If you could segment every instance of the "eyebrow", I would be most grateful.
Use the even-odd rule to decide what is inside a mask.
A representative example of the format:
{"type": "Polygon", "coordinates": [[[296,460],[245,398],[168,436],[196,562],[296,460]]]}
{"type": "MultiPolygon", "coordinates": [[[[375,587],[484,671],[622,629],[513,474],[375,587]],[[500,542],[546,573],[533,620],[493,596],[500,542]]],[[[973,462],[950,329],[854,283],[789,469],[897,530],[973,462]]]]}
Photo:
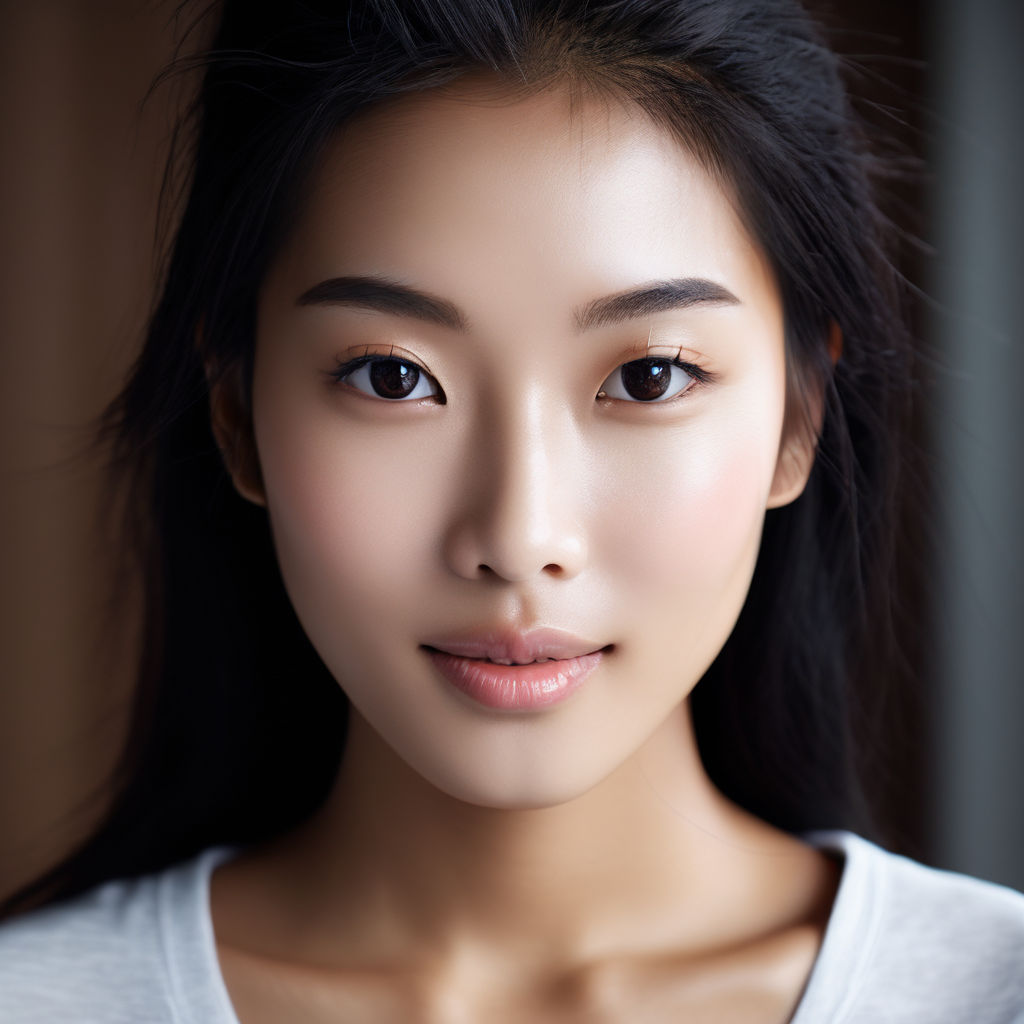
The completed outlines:
{"type": "MultiPolygon", "coordinates": [[[[360,276],[329,278],[315,285],[298,297],[296,305],[350,305],[436,324],[453,330],[466,331],[470,320],[452,302],[385,278],[360,276]]],[[[739,299],[722,285],[703,278],[684,278],[648,283],[622,292],[592,300],[576,311],[574,317],[576,328],[580,332],[657,313],[696,306],[739,305],[739,299]]]]}
{"type": "Polygon", "coordinates": [[[296,305],[349,305],[433,323],[454,330],[465,330],[469,323],[454,303],[384,278],[370,277],[337,277],[320,282],[299,296],[296,305]]]}
{"type": "Polygon", "coordinates": [[[576,313],[575,320],[579,331],[635,319],[657,313],[696,306],[739,305],[739,299],[722,285],[702,278],[684,278],[650,283],[619,293],[591,301],[576,313]]]}

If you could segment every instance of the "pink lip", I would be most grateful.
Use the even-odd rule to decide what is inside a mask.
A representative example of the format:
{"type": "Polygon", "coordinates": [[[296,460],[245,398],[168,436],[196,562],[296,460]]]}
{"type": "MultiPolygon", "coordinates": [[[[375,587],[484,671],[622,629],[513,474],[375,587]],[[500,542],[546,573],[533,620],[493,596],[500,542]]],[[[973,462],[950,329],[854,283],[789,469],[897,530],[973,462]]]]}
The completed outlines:
{"type": "Polygon", "coordinates": [[[499,631],[434,640],[422,646],[434,665],[451,685],[483,706],[500,710],[528,710],[546,707],[562,701],[576,691],[600,663],[607,647],[555,630],[540,630],[524,633],[499,631]],[[510,665],[500,664],[504,661],[516,662],[510,665]]]}

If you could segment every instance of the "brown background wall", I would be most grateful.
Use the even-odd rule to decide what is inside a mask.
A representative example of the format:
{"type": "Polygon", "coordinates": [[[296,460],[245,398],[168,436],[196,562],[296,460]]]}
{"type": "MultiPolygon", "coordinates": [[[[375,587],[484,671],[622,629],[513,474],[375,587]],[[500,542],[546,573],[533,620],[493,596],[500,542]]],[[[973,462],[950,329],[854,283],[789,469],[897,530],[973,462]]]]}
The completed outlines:
{"type": "Polygon", "coordinates": [[[97,529],[104,506],[96,456],[88,452],[92,423],[114,392],[131,357],[150,302],[155,205],[169,126],[169,96],[161,95],[141,112],[139,105],[155,72],[172,56],[171,5],[110,0],[44,0],[32,3],[5,2],[0,9],[0,208],[3,224],[0,251],[0,667],[0,890],[57,853],[89,822],[98,805],[89,795],[110,764],[120,740],[132,649],[131,602],[108,607],[112,537],[97,529]]]}

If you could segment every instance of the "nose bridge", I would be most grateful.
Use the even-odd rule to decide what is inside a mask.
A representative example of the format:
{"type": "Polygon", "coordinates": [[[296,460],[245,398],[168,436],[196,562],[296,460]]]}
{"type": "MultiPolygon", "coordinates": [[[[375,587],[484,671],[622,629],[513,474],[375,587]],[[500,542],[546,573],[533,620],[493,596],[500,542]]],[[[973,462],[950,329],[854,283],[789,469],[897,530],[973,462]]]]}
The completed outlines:
{"type": "Polygon", "coordinates": [[[513,396],[497,397],[482,411],[473,443],[475,479],[470,487],[470,501],[460,529],[460,560],[463,575],[493,574],[507,580],[524,581],[542,572],[559,576],[573,576],[582,568],[586,555],[579,503],[574,498],[579,480],[580,458],[578,435],[567,407],[551,400],[539,387],[513,396]]]}

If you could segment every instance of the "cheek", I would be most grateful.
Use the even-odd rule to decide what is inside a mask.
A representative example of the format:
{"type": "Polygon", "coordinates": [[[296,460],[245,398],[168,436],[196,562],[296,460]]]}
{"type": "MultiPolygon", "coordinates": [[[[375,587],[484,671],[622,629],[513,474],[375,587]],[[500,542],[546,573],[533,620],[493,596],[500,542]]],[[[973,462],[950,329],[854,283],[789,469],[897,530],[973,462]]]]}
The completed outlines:
{"type": "Polygon", "coordinates": [[[426,556],[422,539],[430,532],[431,505],[424,500],[424,488],[430,486],[428,448],[424,444],[408,443],[401,446],[342,422],[327,397],[321,406],[306,393],[295,403],[283,388],[275,387],[261,404],[256,394],[256,436],[275,545],[284,580],[300,618],[312,635],[334,634],[384,611],[394,616],[395,580],[414,578],[423,572],[426,556]]]}
{"type": "Polygon", "coordinates": [[[698,625],[729,620],[728,629],[743,602],[756,558],[777,449],[777,435],[770,416],[745,429],[722,430],[709,426],[639,446],[618,481],[632,497],[627,506],[609,496],[602,503],[607,512],[602,518],[601,543],[607,559],[615,562],[617,582],[636,607],[644,607],[647,614],[698,625]]]}

